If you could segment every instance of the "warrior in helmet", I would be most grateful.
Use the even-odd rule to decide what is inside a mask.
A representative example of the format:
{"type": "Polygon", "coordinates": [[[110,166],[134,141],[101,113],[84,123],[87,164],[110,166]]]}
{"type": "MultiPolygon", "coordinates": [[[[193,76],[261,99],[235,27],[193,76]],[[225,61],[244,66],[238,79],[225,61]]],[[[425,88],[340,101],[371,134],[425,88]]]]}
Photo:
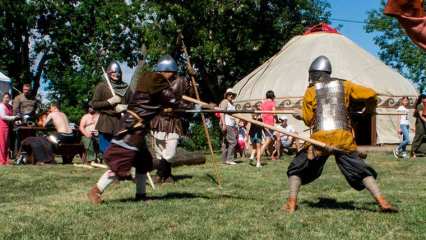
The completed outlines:
{"type": "Polygon", "coordinates": [[[145,200],[146,173],[152,170],[153,166],[152,157],[146,145],[145,136],[149,131],[150,121],[158,114],[168,108],[173,108],[182,107],[181,94],[174,91],[169,81],[176,73],[176,63],[172,57],[161,58],[167,59],[169,67],[159,68],[163,63],[161,59],[160,61],[156,72],[146,72],[136,78],[137,84],[134,93],[129,102],[128,107],[120,121],[118,130],[112,139],[110,147],[105,152],[103,157],[109,168],[100,178],[96,185],[89,191],[88,196],[91,202],[97,204],[102,202],[101,195],[110,184],[116,180],[125,180],[132,179],[130,172],[131,168],[135,166],[136,172],[135,178],[136,186],[136,200],[145,200]]]}
{"type": "MultiPolygon", "coordinates": [[[[155,156],[158,161],[157,171],[157,175],[154,179],[155,183],[174,182],[172,174],[171,164],[173,163],[173,159],[176,153],[176,150],[179,138],[184,134],[185,130],[182,114],[170,112],[162,112],[155,116],[152,120],[150,125],[154,143],[154,148],[155,156]]],[[[190,95],[191,86],[186,78],[173,74],[167,79],[170,83],[171,89],[176,96],[180,98],[183,94],[190,95]]],[[[177,64],[171,56],[163,56],[158,62],[155,68],[155,72],[162,72],[177,73],[177,64]]],[[[181,101],[180,105],[184,108],[188,108],[192,107],[192,104],[187,104],[181,101]]]]}
{"type": "Polygon", "coordinates": [[[308,184],[318,178],[321,174],[325,163],[330,155],[335,155],[336,163],[349,184],[354,189],[360,191],[366,188],[374,196],[382,212],[397,212],[397,210],[388,203],[381,193],[376,181],[377,174],[374,169],[367,165],[359,156],[352,132],[348,110],[352,100],[358,101],[364,101],[366,105],[366,109],[373,110],[376,103],[376,92],[371,89],[341,79],[331,78],[332,69],[329,59],[324,56],[319,56],[312,63],[309,69],[309,86],[305,93],[303,100],[302,118],[306,125],[313,128],[313,132],[311,138],[318,140],[336,148],[343,150],[338,152],[330,152],[324,149],[317,149],[311,145],[306,147],[298,153],[289,166],[287,171],[289,187],[289,197],[287,202],[281,209],[292,214],[297,208],[297,196],[301,185],[308,184]]]}
{"type": "Polygon", "coordinates": [[[122,112],[126,110],[128,101],[131,95],[131,94],[128,90],[128,84],[122,80],[122,71],[119,64],[114,61],[110,63],[107,69],[108,80],[113,88],[114,96],[106,80],[100,82],[96,87],[91,103],[94,110],[100,113],[98,121],[95,128],[99,133],[99,145],[100,149],[103,154],[109,145],[114,134],[117,133],[122,112]]]}

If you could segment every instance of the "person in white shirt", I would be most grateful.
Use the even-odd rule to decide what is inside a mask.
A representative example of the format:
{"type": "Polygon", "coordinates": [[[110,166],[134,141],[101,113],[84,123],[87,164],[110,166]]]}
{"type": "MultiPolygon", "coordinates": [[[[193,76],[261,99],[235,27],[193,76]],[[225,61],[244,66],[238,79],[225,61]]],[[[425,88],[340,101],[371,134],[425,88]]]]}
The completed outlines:
{"type": "Polygon", "coordinates": [[[400,115],[400,126],[398,130],[398,133],[403,136],[401,143],[395,148],[393,152],[395,157],[398,158],[402,157],[403,158],[407,158],[408,156],[407,152],[406,151],[406,147],[409,143],[409,120],[408,116],[409,114],[409,110],[407,109],[409,102],[409,101],[408,97],[403,97],[401,100],[401,105],[396,110],[404,115],[400,115]]]}
{"type": "MultiPolygon", "coordinates": [[[[293,144],[295,143],[295,139],[291,136],[277,132],[276,135],[277,142],[276,145],[276,150],[278,154],[278,159],[281,155],[281,149],[282,149],[287,152],[289,152],[290,148],[292,148],[293,144]]],[[[280,124],[276,127],[285,132],[291,133],[295,133],[296,132],[294,128],[290,125],[288,123],[288,117],[284,115],[282,115],[278,117],[278,119],[280,124]]]]}
{"type": "MultiPolygon", "coordinates": [[[[233,165],[237,164],[233,160],[234,156],[235,148],[237,144],[237,130],[238,132],[236,121],[231,115],[220,113],[220,124],[222,132],[223,137],[222,146],[222,157],[224,164],[233,165]]],[[[230,88],[225,91],[224,98],[219,105],[219,108],[225,110],[235,110],[235,106],[233,105],[233,101],[237,95],[234,90],[230,88]]]]}

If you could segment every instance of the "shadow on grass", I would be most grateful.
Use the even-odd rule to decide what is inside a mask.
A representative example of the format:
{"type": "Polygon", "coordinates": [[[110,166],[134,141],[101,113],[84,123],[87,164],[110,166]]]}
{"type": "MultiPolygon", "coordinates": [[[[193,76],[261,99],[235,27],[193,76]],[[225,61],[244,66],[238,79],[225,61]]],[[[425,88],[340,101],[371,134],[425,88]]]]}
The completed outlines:
{"type": "Polygon", "coordinates": [[[217,177],[210,175],[212,174],[206,174],[206,175],[208,178],[209,179],[214,183],[217,185],[219,185],[219,183],[216,178],[217,177]]]}
{"type": "Polygon", "coordinates": [[[329,209],[342,210],[359,210],[366,211],[375,212],[377,211],[370,208],[364,207],[358,207],[354,206],[354,201],[337,202],[336,199],[328,198],[319,198],[319,202],[305,201],[301,203],[306,204],[310,207],[315,208],[329,209]]]}
{"type": "MultiPolygon", "coordinates": [[[[222,199],[220,198],[227,199],[248,200],[255,200],[255,199],[240,197],[242,196],[235,196],[228,194],[221,194],[210,196],[201,194],[197,194],[185,192],[172,192],[168,193],[164,194],[166,195],[158,196],[148,196],[147,198],[147,202],[154,201],[166,200],[183,199],[211,199],[209,200],[218,199],[222,199]]],[[[124,199],[116,199],[108,201],[109,203],[124,202],[139,202],[133,198],[126,198],[124,199]]]]}
{"type": "MultiPolygon", "coordinates": [[[[182,199],[192,199],[199,198],[210,199],[210,197],[204,195],[189,193],[176,192],[172,192],[161,196],[148,196],[147,201],[147,202],[152,201],[163,200],[182,199]]],[[[139,202],[133,198],[126,198],[124,199],[116,199],[108,201],[108,202],[112,203],[117,202],[139,202]]]]}
{"type": "Polygon", "coordinates": [[[173,180],[176,182],[187,179],[192,179],[193,177],[192,175],[188,175],[184,174],[185,175],[173,175],[173,180]]]}

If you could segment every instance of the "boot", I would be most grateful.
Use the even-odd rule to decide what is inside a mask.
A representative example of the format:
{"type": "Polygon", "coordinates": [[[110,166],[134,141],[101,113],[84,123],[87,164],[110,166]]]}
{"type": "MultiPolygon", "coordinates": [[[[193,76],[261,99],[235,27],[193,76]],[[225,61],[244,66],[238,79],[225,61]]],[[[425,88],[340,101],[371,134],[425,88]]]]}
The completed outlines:
{"type": "Polygon", "coordinates": [[[380,208],[380,211],[384,213],[398,213],[399,211],[399,210],[391,205],[384,197],[380,195],[381,196],[376,197],[376,201],[378,204],[380,208]]]}
{"type": "Polygon", "coordinates": [[[157,175],[158,176],[154,177],[154,183],[161,184],[166,182],[171,183],[169,182],[174,182],[172,177],[171,174],[171,164],[164,159],[162,159],[159,161],[159,165],[157,171],[157,175]]]}
{"type": "Polygon", "coordinates": [[[163,179],[163,182],[166,183],[174,183],[174,179],[172,173],[171,163],[169,163],[169,162],[165,160],[165,165],[164,167],[165,171],[165,175],[163,179]]]}
{"type": "Polygon", "coordinates": [[[91,188],[91,190],[87,193],[87,197],[88,197],[91,203],[97,205],[102,203],[103,201],[101,197],[102,192],[100,191],[96,185],[95,186],[91,188]]]}
{"type": "Polygon", "coordinates": [[[287,203],[282,206],[281,210],[286,212],[290,214],[294,213],[297,209],[297,198],[293,197],[289,197],[287,203]]]}

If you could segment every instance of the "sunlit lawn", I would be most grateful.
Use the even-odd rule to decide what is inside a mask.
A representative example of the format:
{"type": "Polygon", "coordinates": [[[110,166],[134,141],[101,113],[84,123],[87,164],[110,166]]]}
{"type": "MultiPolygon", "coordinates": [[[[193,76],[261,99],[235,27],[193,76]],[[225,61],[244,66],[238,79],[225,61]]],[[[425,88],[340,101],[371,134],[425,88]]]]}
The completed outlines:
{"type": "Polygon", "coordinates": [[[262,169],[256,169],[245,161],[235,166],[220,166],[222,189],[218,189],[214,181],[215,171],[210,163],[202,166],[180,167],[173,171],[180,179],[174,184],[167,184],[154,191],[148,186],[148,194],[154,198],[148,202],[133,202],[134,183],[126,182],[114,185],[104,194],[105,204],[98,206],[91,205],[86,198],[86,193],[102,173],[103,169],[82,169],[70,165],[38,166],[12,166],[0,168],[0,239],[358,239],[426,239],[426,158],[419,158],[414,161],[396,161],[391,155],[377,154],[370,154],[368,162],[379,172],[379,182],[385,195],[402,210],[399,214],[389,215],[379,213],[373,200],[367,191],[358,192],[351,189],[338,170],[332,157],[328,162],[322,177],[313,183],[302,188],[299,210],[294,215],[287,215],[279,210],[287,195],[287,179],[285,174],[290,158],[273,162],[269,161],[262,169]]]}

